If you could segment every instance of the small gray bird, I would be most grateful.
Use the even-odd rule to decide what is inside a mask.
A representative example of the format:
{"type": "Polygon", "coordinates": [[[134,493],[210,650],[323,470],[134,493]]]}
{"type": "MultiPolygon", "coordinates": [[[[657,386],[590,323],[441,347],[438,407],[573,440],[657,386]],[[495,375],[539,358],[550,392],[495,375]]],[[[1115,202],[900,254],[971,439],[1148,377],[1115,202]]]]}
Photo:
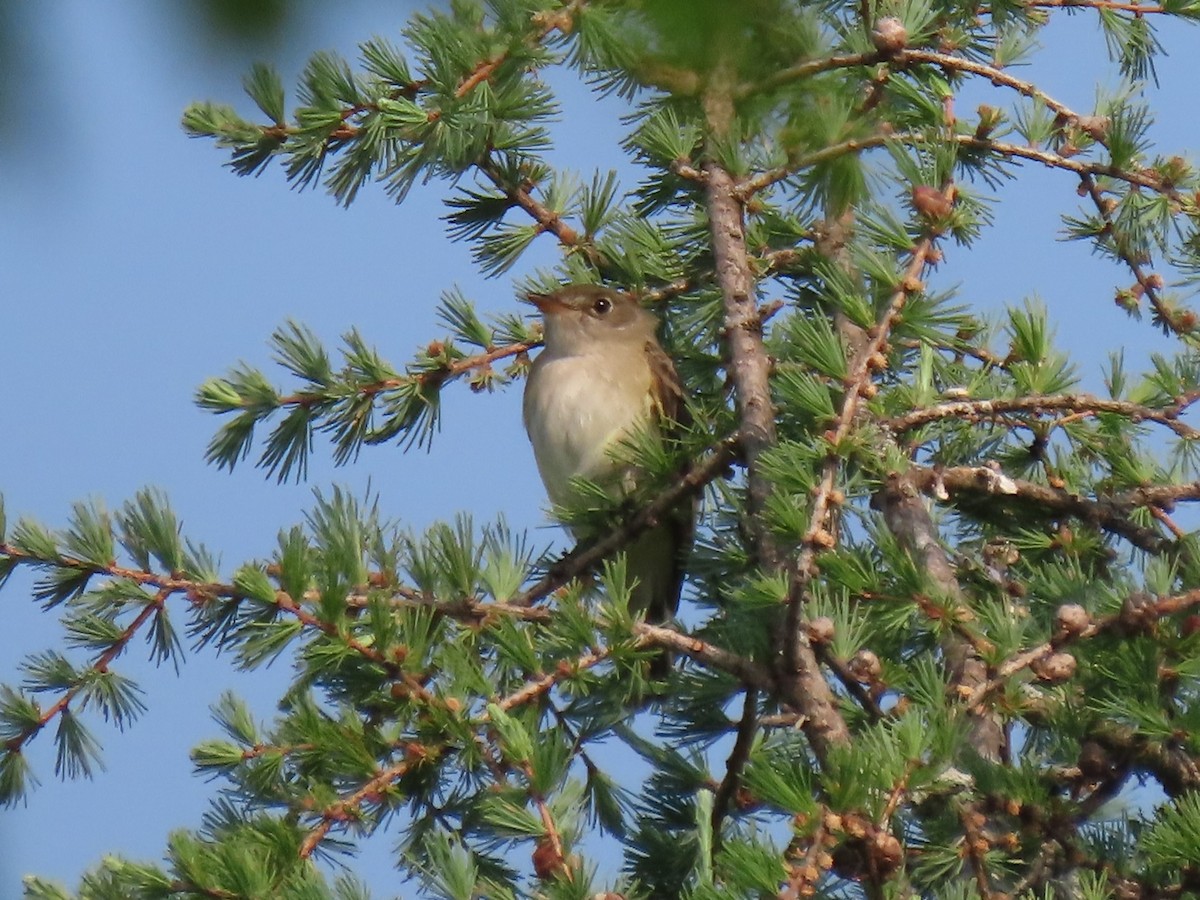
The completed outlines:
{"type": "MultiPolygon", "coordinates": [[[[688,421],[681,383],[671,360],[656,339],[657,319],[630,295],[595,285],[568,285],[547,294],[528,295],[544,317],[544,349],[531,366],[524,394],[524,421],[542,479],[552,503],[565,506],[571,498],[571,477],[582,476],[610,489],[614,496],[622,496],[638,485],[639,471],[614,460],[612,452],[619,441],[641,427],[664,435],[688,421]]],[[[645,611],[648,622],[662,622],[675,614],[694,529],[694,508],[683,503],[658,525],[643,533],[626,548],[629,577],[638,581],[632,592],[631,607],[645,611]]],[[[656,675],[666,674],[660,664],[656,675]]]]}

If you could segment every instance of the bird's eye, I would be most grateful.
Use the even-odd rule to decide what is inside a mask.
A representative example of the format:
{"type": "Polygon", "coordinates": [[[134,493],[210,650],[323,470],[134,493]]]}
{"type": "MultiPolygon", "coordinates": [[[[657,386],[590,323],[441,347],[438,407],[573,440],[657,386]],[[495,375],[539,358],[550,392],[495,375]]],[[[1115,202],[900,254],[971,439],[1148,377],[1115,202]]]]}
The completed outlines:
{"type": "Polygon", "coordinates": [[[593,311],[598,315],[602,316],[607,314],[612,308],[612,302],[606,298],[599,298],[594,301],[592,307],[593,311]]]}

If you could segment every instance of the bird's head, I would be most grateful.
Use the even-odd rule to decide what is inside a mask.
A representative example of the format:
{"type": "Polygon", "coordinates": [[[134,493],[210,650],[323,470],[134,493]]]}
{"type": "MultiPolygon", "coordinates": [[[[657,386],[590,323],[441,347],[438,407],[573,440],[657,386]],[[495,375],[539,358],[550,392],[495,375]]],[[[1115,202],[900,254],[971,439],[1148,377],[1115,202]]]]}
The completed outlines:
{"type": "Polygon", "coordinates": [[[624,343],[640,349],[646,342],[654,339],[657,321],[653,314],[643,308],[633,296],[607,287],[592,285],[568,285],[547,293],[531,293],[526,296],[542,313],[545,325],[545,344],[551,352],[569,354],[584,352],[601,344],[624,343]]]}

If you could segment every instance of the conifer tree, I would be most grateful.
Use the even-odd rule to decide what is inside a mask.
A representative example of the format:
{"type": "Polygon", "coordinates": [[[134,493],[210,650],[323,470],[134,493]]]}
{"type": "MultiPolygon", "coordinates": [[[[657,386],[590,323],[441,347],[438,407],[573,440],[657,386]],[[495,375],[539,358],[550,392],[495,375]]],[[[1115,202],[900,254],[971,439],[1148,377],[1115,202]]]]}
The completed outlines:
{"type": "MultiPolygon", "coordinates": [[[[406,879],[425,897],[1174,898],[1200,894],[1200,561],[1187,507],[1200,498],[1192,407],[1200,398],[1200,328],[1184,300],[1200,268],[1200,180],[1188,161],[1152,147],[1139,84],[1152,76],[1159,21],[1200,18],[1197,0],[1097,0],[802,2],[794,0],[456,0],[412,19],[401,46],[372,37],[354,62],[318,53],[303,74],[290,115],[281,78],[260,65],[244,81],[257,113],[202,102],[184,112],[184,128],[223,147],[240,176],[278,164],[295,187],[324,186],[339,204],[380,188],[399,201],[421,180],[444,185],[449,233],[471,244],[478,267],[526,294],[570,282],[615,285],[654,307],[687,390],[691,426],[668,446],[633,438],[622,450],[654,476],[629,499],[581,483],[581,502],[557,514],[600,536],[553,558],[501,522],[479,526],[464,514],[412,536],[341,490],[319,496],[305,526],[282,531],[275,556],[226,571],[178,524],[164,496],[144,491],[114,514],[80,503],[62,529],[0,518],[0,579],[22,566],[39,571],[35,598],[60,612],[67,647],[28,658],[24,685],[0,692],[0,799],[27,800],[33,776],[23,749],[42,729],[53,729],[61,774],[91,774],[98,750],[93,718],[125,725],[142,710],[136,686],[118,671],[127,645],[148,639],[160,663],[221,647],[249,670],[288,653],[296,672],[275,721],[259,724],[233,695],[214,711],[223,735],[194,748],[193,764],[219,786],[202,829],[170,835],[163,864],[108,858],[72,894],[34,877],[31,897],[367,898],[368,885],[318,865],[378,829],[394,834],[400,848],[396,883],[369,887],[387,897],[406,879]],[[1103,396],[1080,390],[1081,374],[1054,344],[1044,308],[1027,303],[990,324],[938,279],[944,246],[966,254],[989,223],[987,187],[1050,168],[1063,182],[1066,233],[1124,267],[1117,306],[1172,338],[1172,353],[1110,362],[1103,396]],[[628,101],[626,149],[644,176],[632,187],[605,171],[566,171],[548,163],[554,68],[628,101]],[[1069,11],[1101,26],[1128,87],[1075,110],[1015,73],[1046,22],[1069,11]],[[622,548],[676,506],[700,500],[701,518],[679,619],[651,625],[630,610],[622,548]],[[992,85],[995,102],[967,112],[955,97],[975,81],[992,85]],[[558,264],[536,270],[522,256],[537,241],[557,244],[558,264]],[[665,682],[648,674],[665,648],[675,663],[665,682]]],[[[312,451],[349,463],[370,446],[433,446],[442,390],[517,390],[541,334],[532,315],[485,319],[450,285],[439,304],[445,329],[414,359],[395,367],[357,332],[331,353],[302,324],[284,323],[272,338],[283,382],[245,365],[200,386],[196,402],[221,418],[208,457],[228,469],[251,456],[272,477],[302,477],[312,451]]]]}

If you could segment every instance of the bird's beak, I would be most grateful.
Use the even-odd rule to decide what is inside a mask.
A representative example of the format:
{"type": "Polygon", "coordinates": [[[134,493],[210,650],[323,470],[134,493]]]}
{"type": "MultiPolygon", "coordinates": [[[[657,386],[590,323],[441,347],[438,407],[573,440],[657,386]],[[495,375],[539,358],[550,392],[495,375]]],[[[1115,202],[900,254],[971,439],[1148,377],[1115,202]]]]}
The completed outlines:
{"type": "Polygon", "coordinates": [[[557,297],[552,294],[537,293],[529,292],[526,297],[538,310],[544,314],[548,314],[563,309],[564,305],[557,297]]]}

